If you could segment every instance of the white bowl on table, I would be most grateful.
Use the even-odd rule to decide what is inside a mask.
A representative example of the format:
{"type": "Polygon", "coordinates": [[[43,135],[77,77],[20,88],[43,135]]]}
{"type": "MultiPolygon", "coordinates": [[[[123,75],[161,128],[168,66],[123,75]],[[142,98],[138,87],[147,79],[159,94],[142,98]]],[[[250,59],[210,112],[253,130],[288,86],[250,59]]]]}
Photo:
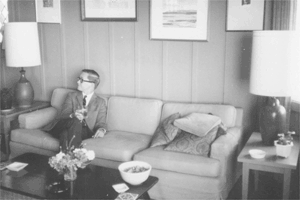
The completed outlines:
{"type": "Polygon", "coordinates": [[[120,164],[118,168],[122,178],[124,181],[132,185],[139,185],[141,184],[148,179],[149,176],[152,168],[151,165],[145,162],[141,161],[130,161],[120,164]]]}
{"type": "Polygon", "coordinates": [[[256,149],[253,149],[249,150],[249,153],[252,158],[259,159],[264,158],[266,156],[266,152],[262,150],[256,149]]]}

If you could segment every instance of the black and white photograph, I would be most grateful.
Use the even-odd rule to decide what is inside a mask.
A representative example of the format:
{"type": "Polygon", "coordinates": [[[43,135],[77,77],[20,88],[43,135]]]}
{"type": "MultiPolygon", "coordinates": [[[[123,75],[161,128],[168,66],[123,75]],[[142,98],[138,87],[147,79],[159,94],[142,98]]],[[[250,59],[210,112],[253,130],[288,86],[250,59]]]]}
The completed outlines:
{"type": "Polygon", "coordinates": [[[231,200],[249,199],[253,200],[300,199],[300,5],[299,0],[0,0],[0,178],[0,200],[66,199],[97,200],[231,200]]]}

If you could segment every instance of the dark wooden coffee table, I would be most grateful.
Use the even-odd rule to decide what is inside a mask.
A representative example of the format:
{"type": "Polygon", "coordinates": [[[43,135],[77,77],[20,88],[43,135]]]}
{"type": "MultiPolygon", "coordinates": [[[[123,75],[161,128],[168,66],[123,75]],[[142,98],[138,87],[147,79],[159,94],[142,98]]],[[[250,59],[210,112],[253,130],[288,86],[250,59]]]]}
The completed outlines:
{"type": "MultiPolygon", "coordinates": [[[[7,190],[35,198],[44,199],[115,199],[119,194],[113,189],[112,185],[119,183],[124,183],[117,169],[102,167],[94,165],[90,165],[84,169],[80,169],[77,171],[78,175],[77,179],[73,182],[65,181],[64,183],[68,191],[58,194],[53,193],[48,190],[48,186],[52,183],[61,179],[57,171],[51,168],[48,162],[49,157],[30,153],[26,153],[11,160],[12,162],[16,161],[30,164],[17,173],[13,173],[6,169],[1,172],[1,189],[7,190]]],[[[150,176],[143,184],[137,186],[133,186],[127,183],[126,183],[130,189],[126,192],[138,194],[138,198],[150,199],[147,191],[153,187],[158,181],[157,177],[150,176]]]]}

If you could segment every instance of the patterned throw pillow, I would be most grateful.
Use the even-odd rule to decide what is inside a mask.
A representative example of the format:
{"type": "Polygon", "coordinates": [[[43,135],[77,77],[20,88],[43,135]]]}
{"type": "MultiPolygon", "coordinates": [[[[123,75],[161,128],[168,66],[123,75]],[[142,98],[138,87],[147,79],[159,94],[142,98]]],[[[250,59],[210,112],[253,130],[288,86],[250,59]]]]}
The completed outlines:
{"type": "Polygon", "coordinates": [[[209,157],[210,149],[212,143],[215,139],[219,128],[219,126],[216,126],[204,136],[202,137],[183,131],[176,136],[175,139],[163,150],[171,151],[180,152],[209,157]]]}
{"type": "Polygon", "coordinates": [[[160,123],[160,124],[157,128],[153,136],[150,147],[153,147],[167,144],[171,142],[175,137],[177,134],[179,130],[180,129],[173,125],[174,120],[180,118],[180,113],[176,113],[171,115],[160,123]]]}

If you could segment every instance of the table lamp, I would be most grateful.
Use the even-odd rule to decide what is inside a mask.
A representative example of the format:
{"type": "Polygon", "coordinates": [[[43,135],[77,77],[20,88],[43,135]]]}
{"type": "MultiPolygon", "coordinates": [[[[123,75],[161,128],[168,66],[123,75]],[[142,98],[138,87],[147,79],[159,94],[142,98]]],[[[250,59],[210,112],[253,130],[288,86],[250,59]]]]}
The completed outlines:
{"type": "Polygon", "coordinates": [[[31,107],[34,97],[34,91],[32,86],[30,82],[26,79],[24,67],[32,67],[41,65],[40,49],[38,32],[37,23],[33,22],[13,22],[5,24],[4,38],[5,42],[6,67],[21,67],[21,72],[20,70],[21,75],[20,79],[16,84],[14,90],[14,99],[19,107],[31,107]]]}
{"type": "MultiPolygon", "coordinates": [[[[287,109],[290,110],[290,107],[286,108],[280,104],[279,100],[275,97],[290,97],[293,92],[293,83],[295,79],[296,68],[300,68],[299,59],[300,55],[299,46],[299,35],[294,31],[253,31],[253,33],[251,67],[250,80],[250,93],[257,95],[268,97],[266,104],[261,107],[259,118],[259,125],[262,138],[263,144],[268,145],[273,145],[275,140],[278,138],[278,133],[286,133],[289,127],[286,122],[287,116],[287,109]]],[[[286,104],[290,106],[290,103],[286,104]]]]}

